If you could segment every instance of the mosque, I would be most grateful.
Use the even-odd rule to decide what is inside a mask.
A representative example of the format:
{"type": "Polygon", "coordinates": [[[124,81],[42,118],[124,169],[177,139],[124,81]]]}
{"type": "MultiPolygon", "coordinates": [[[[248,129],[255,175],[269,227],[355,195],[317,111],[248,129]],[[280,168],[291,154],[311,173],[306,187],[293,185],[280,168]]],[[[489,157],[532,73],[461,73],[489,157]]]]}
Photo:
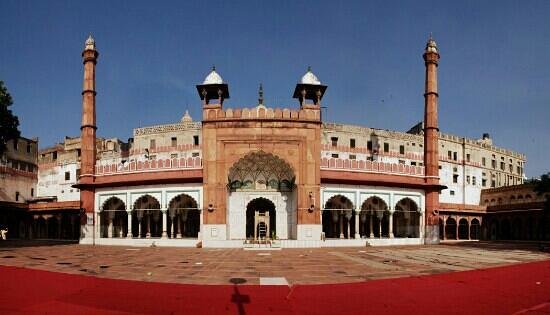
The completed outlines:
{"type": "MultiPolygon", "coordinates": [[[[429,37],[422,56],[425,66],[424,119],[405,133],[322,121],[321,103],[328,87],[309,69],[297,83],[293,95],[298,104],[292,108],[269,108],[264,105],[261,87],[257,106],[250,108],[226,108],[223,103],[230,98],[229,86],[214,68],[196,88],[202,104],[202,118],[195,122],[186,111],[180,122],[136,128],[127,142],[114,138],[97,138],[95,72],[99,54],[94,40],[90,35],[82,53],[84,69],[81,138],[66,138],[64,143],[39,153],[38,202],[30,207],[40,216],[47,210],[50,216],[71,214],[71,235],[77,235],[81,244],[148,246],[231,247],[314,247],[425,244],[435,244],[450,235],[467,239],[490,238],[491,231],[483,222],[486,206],[480,202],[481,190],[521,184],[524,179],[525,155],[494,146],[488,133],[478,140],[439,133],[437,74],[440,56],[435,40],[429,37]],[[76,232],[74,227],[79,221],[81,230],[76,232]]],[[[63,231],[61,220],[51,223],[43,218],[43,223],[34,223],[36,235],[53,228],[50,224],[63,231]]]]}

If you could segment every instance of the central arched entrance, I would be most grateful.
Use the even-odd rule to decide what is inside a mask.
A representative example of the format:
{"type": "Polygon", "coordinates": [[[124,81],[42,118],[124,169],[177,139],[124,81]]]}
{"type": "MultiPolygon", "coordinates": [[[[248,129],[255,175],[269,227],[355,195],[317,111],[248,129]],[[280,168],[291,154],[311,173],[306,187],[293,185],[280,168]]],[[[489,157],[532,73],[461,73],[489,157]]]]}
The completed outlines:
{"type": "Polygon", "coordinates": [[[295,173],[289,163],[273,154],[260,150],[249,153],[237,161],[228,171],[228,205],[227,220],[230,239],[254,239],[255,222],[269,220],[261,226],[264,234],[269,238],[275,236],[279,239],[287,239],[294,238],[296,234],[296,214],[295,173]],[[256,210],[261,217],[255,220],[256,210]]]}
{"type": "Polygon", "coordinates": [[[256,214],[263,216],[269,216],[269,225],[262,223],[257,224],[256,229],[257,229],[257,233],[265,229],[266,232],[262,235],[259,234],[255,236],[262,238],[262,237],[273,238],[276,236],[276,212],[275,205],[269,200],[260,196],[259,198],[254,199],[248,203],[246,211],[246,239],[253,239],[255,235],[255,221],[256,214]]]}

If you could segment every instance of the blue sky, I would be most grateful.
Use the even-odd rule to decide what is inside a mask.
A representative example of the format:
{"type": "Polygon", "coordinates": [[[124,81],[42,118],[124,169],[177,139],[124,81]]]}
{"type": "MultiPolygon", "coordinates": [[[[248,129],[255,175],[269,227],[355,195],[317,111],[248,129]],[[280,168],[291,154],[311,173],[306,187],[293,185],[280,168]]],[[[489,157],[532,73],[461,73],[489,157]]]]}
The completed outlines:
{"type": "Polygon", "coordinates": [[[328,89],[322,105],[329,107],[326,120],[404,131],[422,119],[424,70],[421,54],[430,31],[440,47],[439,98],[440,127],[443,132],[476,138],[485,132],[490,133],[496,145],[527,154],[527,176],[535,176],[550,170],[547,159],[550,154],[550,67],[547,60],[550,55],[550,1],[339,1],[126,1],[2,1],[0,5],[0,80],[4,80],[15,101],[13,109],[20,119],[22,134],[27,137],[39,137],[41,147],[49,146],[67,136],[78,136],[80,127],[82,76],[81,53],[84,41],[90,32],[95,37],[100,55],[97,70],[97,115],[99,136],[129,138],[134,127],[179,121],[186,108],[196,120],[200,115],[200,101],[194,86],[201,82],[213,64],[230,87],[231,98],[226,103],[230,108],[256,105],[258,84],[263,82],[266,105],[273,107],[295,107],[298,103],[291,98],[296,82],[310,65],[328,89]]]}

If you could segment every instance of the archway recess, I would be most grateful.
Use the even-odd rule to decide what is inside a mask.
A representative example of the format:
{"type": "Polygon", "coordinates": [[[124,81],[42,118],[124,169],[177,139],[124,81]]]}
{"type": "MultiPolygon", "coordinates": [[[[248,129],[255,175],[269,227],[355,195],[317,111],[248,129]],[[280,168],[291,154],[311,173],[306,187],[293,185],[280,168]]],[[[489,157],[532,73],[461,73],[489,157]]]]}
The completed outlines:
{"type": "Polygon", "coordinates": [[[229,170],[228,175],[228,187],[231,191],[242,190],[257,190],[292,191],[295,187],[295,175],[291,166],[284,160],[275,155],[260,150],[248,154],[235,163],[229,170]]]}
{"type": "Polygon", "coordinates": [[[167,224],[168,237],[173,238],[190,237],[197,238],[200,230],[200,210],[197,201],[189,195],[183,193],[176,196],[169,202],[167,224]]]}
{"type": "MultiPolygon", "coordinates": [[[[266,237],[271,238],[276,235],[276,208],[272,201],[263,197],[259,197],[252,200],[247,204],[246,215],[246,239],[253,239],[255,234],[254,232],[255,226],[255,215],[256,211],[261,215],[269,215],[269,230],[266,237]]],[[[263,235],[257,235],[260,236],[265,236],[263,235]]]]}
{"type": "Polygon", "coordinates": [[[346,197],[342,195],[336,195],[328,199],[324,207],[322,214],[322,227],[326,238],[351,238],[355,233],[355,212],[353,203],[346,197]]]}

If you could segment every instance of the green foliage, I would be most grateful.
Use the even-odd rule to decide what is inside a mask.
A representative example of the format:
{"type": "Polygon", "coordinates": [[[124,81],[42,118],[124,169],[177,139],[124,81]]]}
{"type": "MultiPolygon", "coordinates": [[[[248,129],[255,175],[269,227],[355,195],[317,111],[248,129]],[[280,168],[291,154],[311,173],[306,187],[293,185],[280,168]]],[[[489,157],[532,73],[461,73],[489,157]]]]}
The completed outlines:
{"type": "Polygon", "coordinates": [[[18,130],[19,122],[18,117],[13,114],[9,108],[13,103],[12,98],[7,89],[4,85],[4,81],[0,81],[0,157],[7,149],[6,145],[9,140],[16,139],[20,136],[20,131],[18,130]]]}
{"type": "Polygon", "coordinates": [[[550,193],[550,178],[550,171],[549,173],[543,174],[540,179],[535,184],[534,190],[539,196],[546,195],[546,196],[543,208],[542,231],[542,240],[547,236],[546,231],[547,220],[546,218],[550,213],[550,193]]]}

